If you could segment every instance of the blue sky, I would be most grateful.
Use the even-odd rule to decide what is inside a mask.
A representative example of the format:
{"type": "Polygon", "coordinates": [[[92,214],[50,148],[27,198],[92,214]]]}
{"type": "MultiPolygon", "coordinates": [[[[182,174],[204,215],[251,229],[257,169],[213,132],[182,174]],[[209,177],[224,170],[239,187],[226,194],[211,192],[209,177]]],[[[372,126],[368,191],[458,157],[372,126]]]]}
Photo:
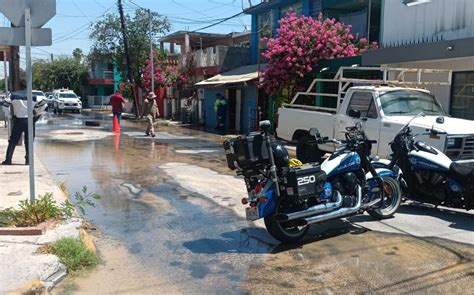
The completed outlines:
{"type": "MultiPolygon", "coordinates": [[[[99,19],[107,12],[117,12],[117,0],[57,0],[57,15],[44,26],[52,29],[53,35],[53,46],[32,48],[32,59],[49,58],[52,52],[55,56],[64,55],[71,55],[74,48],[80,48],[87,53],[92,43],[88,37],[90,24],[99,19]]],[[[223,18],[230,16],[242,11],[242,0],[123,0],[125,12],[131,13],[137,8],[133,3],[160,13],[169,18],[172,25],[171,32],[178,30],[196,30],[223,18]]],[[[242,32],[245,28],[250,29],[250,16],[243,15],[203,31],[217,33],[242,32]]],[[[0,26],[9,26],[9,22],[0,14],[0,26]]],[[[244,5],[248,5],[248,0],[243,0],[244,5]]],[[[24,65],[24,54],[22,54],[22,65],[24,65]]],[[[23,47],[20,53],[24,53],[23,47]]]]}

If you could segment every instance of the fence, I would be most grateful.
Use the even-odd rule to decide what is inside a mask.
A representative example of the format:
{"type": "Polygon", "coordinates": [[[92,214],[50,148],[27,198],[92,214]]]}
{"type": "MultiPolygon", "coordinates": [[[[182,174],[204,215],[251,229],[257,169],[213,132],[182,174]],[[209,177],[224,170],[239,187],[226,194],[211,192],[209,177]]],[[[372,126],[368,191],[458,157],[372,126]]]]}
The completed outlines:
{"type": "Polygon", "coordinates": [[[89,108],[98,109],[106,109],[110,102],[110,96],[89,96],[91,95],[87,96],[87,105],[89,108]]]}

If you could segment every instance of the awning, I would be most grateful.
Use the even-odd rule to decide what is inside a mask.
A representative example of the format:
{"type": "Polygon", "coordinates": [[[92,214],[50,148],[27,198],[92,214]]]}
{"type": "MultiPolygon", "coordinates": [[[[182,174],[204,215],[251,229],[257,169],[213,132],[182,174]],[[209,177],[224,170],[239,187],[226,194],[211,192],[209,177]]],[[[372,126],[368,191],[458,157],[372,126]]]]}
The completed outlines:
{"type": "Polygon", "coordinates": [[[203,86],[220,85],[238,83],[242,83],[258,79],[259,75],[258,70],[262,71],[266,66],[266,64],[256,65],[249,65],[240,67],[224,73],[219,74],[215,76],[200,82],[196,83],[195,86],[203,86]]]}

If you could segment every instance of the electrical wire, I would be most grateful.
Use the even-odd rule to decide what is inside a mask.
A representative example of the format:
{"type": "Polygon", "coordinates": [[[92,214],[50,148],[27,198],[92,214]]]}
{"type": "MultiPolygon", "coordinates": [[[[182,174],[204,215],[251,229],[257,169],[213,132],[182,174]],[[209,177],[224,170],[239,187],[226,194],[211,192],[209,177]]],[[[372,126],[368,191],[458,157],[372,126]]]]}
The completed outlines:
{"type": "Polygon", "coordinates": [[[89,29],[89,27],[92,23],[100,18],[111,9],[116,5],[112,5],[112,6],[105,10],[101,15],[78,28],[74,29],[74,30],[57,37],[56,38],[53,42],[55,44],[63,42],[69,40],[78,35],[89,29]]]}
{"type": "Polygon", "coordinates": [[[239,16],[244,13],[242,12],[240,12],[236,14],[229,17],[222,19],[224,20],[219,21],[207,26],[197,29],[191,32],[195,32],[203,30],[220,24],[226,21],[239,16]]]}

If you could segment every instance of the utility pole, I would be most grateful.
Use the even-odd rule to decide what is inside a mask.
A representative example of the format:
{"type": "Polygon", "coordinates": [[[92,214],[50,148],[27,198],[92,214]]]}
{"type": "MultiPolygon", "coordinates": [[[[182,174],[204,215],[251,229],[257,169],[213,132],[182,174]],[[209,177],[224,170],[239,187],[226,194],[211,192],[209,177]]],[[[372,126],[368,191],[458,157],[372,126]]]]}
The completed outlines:
{"type": "Polygon", "coordinates": [[[135,110],[135,114],[138,119],[139,113],[138,104],[138,100],[136,96],[134,82],[132,77],[131,66],[130,57],[128,47],[128,37],[126,32],[126,28],[124,15],[122,2],[123,1],[119,0],[117,2],[118,4],[118,8],[120,16],[121,28],[123,37],[125,56],[126,57],[127,73],[128,79],[132,86],[132,91],[134,100],[135,110]]]}
{"type": "MultiPolygon", "coordinates": [[[[55,61],[54,60],[54,56],[53,53],[50,54],[51,62],[55,61]]],[[[54,83],[54,80],[52,80],[51,91],[54,91],[54,85],[55,87],[54,83]]]]}
{"type": "Polygon", "coordinates": [[[22,90],[20,88],[20,75],[19,54],[19,47],[17,46],[10,46],[10,59],[9,64],[10,88],[10,92],[22,90]]]}
{"type": "Polygon", "coordinates": [[[154,61],[153,48],[152,29],[152,16],[151,11],[152,10],[148,9],[149,17],[149,30],[150,30],[149,34],[150,42],[150,54],[151,72],[151,91],[153,91],[153,93],[155,89],[154,84],[154,61]]]}
{"type": "Polygon", "coordinates": [[[4,75],[5,93],[6,97],[8,94],[8,86],[9,80],[8,82],[7,67],[7,62],[6,64],[7,56],[7,51],[5,50],[3,50],[3,57],[4,75]]]}
{"type": "Polygon", "coordinates": [[[371,7],[372,2],[373,1],[369,0],[368,5],[368,17],[367,34],[367,41],[369,48],[370,46],[370,34],[371,18],[371,13],[372,7],[371,7]]]}

